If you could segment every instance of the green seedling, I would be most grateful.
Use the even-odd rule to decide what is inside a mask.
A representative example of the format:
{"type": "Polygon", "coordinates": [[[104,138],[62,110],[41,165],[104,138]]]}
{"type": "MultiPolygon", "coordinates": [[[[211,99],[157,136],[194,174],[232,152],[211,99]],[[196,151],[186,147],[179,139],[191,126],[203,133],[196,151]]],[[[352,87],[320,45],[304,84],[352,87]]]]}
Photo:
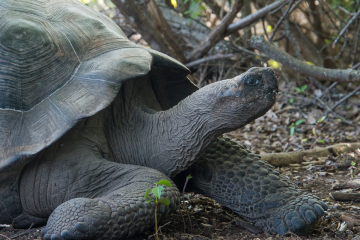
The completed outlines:
{"type": "Polygon", "coordinates": [[[155,187],[147,190],[144,196],[146,203],[150,203],[151,202],[155,203],[155,231],[156,239],[159,240],[158,234],[157,219],[157,210],[158,204],[164,205],[168,205],[170,204],[170,200],[167,198],[161,198],[161,194],[164,187],[158,185],[163,185],[169,187],[171,187],[171,183],[167,180],[163,179],[164,180],[160,180],[158,183],[154,183],[155,185],[155,187]],[[155,196],[155,200],[148,199],[151,192],[155,196]]]}
{"type": "MultiPolygon", "coordinates": [[[[316,129],[317,125],[324,121],[325,120],[327,116],[324,116],[322,117],[318,120],[317,121],[315,126],[312,130],[313,135],[316,137],[317,137],[316,133],[316,129]]],[[[319,138],[321,137],[317,138],[317,142],[323,144],[325,144],[325,141],[321,139],[319,138]]],[[[315,142],[314,145],[316,142],[315,140],[315,142]]]]}
{"type": "Polygon", "coordinates": [[[356,167],[354,166],[356,166],[356,162],[352,161],[351,163],[350,172],[351,178],[355,177],[352,175],[354,175],[354,171],[356,167]]]}
{"type": "MultiPolygon", "coordinates": [[[[190,173],[186,178],[186,179],[183,189],[182,194],[182,198],[183,198],[181,202],[181,205],[182,209],[186,209],[185,206],[184,202],[184,198],[185,190],[188,182],[192,177],[190,173]]],[[[186,212],[189,220],[190,228],[190,233],[192,233],[192,225],[190,216],[187,210],[186,212]]],[[[186,231],[186,227],[184,218],[181,211],[180,211],[184,224],[184,234],[186,231]]]]}
{"type": "Polygon", "coordinates": [[[291,124],[289,128],[290,128],[290,136],[292,137],[296,131],[296,126],[297,126],[305,122],[307,120],[303,119],[301,119],[297,121],[296,122],[291,124]]]}
{"type": "Polygon", "coordinates": [[[304,94],[305,90],[309,87],[306,85],[301,86],[299,89],[299,87],[295,87],[295,92],[302,94],[304,94]]]}

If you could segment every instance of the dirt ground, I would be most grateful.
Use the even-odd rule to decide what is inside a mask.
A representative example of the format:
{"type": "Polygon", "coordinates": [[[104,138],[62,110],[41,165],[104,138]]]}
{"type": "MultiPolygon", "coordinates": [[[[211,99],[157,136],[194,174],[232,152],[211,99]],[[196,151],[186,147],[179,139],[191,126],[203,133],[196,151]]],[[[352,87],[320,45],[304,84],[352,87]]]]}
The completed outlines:
{"type": "MultiPolygon", "coordinates": [[[[242,239],[360,239],[360,203],[335,201],[330,195],[335,182],[345,182],[351,180],[350,171],[351,163],[357,163],[360,158],[360,152],[356,151],[338,156],[329,156],[325,158],[319,158],[315,157],[303,159],[301,163],[281,168],[279,169],[301,188],[320,197],[328,206],[325,216],[313,227],[313,231],[302,236],[292,234],[287,237],[264,233],[254,234],[239,226],[238,216],[230,210],[221,206],[209,198],[191,193],[185,193],[182,208],[161,221],[161,239],[188,239],[199,240],[212,239],[216,240],[225,239],[231,240],[242,239]]],[[[317,147],[322,147],[342,142],[358,142],[359,132],[356,126],[352,126],[339,120],[339,116],[330,112],[327,118],[321,122],[315,123],[328,111],[316,103],[311,96],[316,93],[317,88],[310,83],[306,91],[302,93],[296,92],[294,83],[281,83],[280,89],[281,93],[275,106],[264,116],[240,130],[226,134],[256,153],[288,152],[317,147]],[[291,128],[293,122],[294,129],[291,137],[291,128]],[[297,121],[303,119],[302,124],[297,121]]],[[[0,240],[7,239],[43,239],[40,233],[41,227],[28,230],[15,230],[10,227],[0,227],[0,240]]],[[[358,109],[359,97],[353,97],[343,106],[338,107],[335,111],[359,127],[360,118],[358,109]]],[[[155,229],[149,229],[140,236],[131,239],[137,240],[148,239],[155,239],[153,235],[155,229]]],[[[345,193],[353,192],[357,193],[357,189],[349,189],[335,190],[345,193]]],[[[354,179],[359,179],[358,171],[355,164],[355,170],[353,174],[354,179]]],[[[329,99],[323,98],[325,102],[329,103],[329,99]]],[[[332,101],[337,102],[333,97],[332,101]]]]}

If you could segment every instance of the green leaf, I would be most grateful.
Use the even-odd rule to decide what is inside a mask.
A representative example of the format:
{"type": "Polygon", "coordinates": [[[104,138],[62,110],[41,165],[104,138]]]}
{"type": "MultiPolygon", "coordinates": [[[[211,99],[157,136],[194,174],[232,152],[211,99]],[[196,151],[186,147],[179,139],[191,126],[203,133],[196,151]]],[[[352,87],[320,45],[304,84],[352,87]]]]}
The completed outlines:
{"type": "Polygon", "coordinates": [[[327,116],[324,116],[322,117],[316,122],[317,124],[320,123],[325,120],[327,116]]]}
{"type": "Polygon", "coordinates": [[[301,91],[304,92],[304,90],[305,90],[309,87],[306,85],[304,85],[301,87],[301,91]]]}
{"type": "Polygon", "coordinates": [[[325,141],[321,139],[317,141],[319,142],[318,143],[324,144],[325,142],[325,141]]]}
{"type": "Polygon", "coordinates": [[[295,131],[295,127],[291,127],[290,130],[290,136],[292,137],[293,136],[295,131]]]}
{"type": "Polygon", "coordinates": [[[159,204],[164,205],[169,205],[170,204],[170,200],[167,198],[162,198],[164,199],[159,199],[158,202],[159,204]]]}
{"type": "Polygon", "coordinates": [[[186,179],[190,180],[189,179],[193,178],[190,173],[186,178],[186,179]]]}
{"type": "Polygon", "coordinates": [[[301,119],[295,122],[295,124],[296,126],[301,124],[305,122],[307,120],[303,119],[301,119]]]}
{"type": "Polygon", "coordinates": [[[356,162],[352,161],[351,164],[351,166],[355,166],[356,164],[356,162]]]}
{"type": "Polygon", "coordinates": [[[316,132],[314,127],[312,130],[313,135],[316,135],[316,132]]]}
{"type": "Polygon", "coordinates": [[[297,87],[295,87],[295,91],[299,93],[301,92],[301,89],[297,87]]]}
{"type": "Polygon", "coordinates": [[[291,105],[294,101],[294,99],[292,98],[291,99],[290,97],[289,102],[291,105]]]}
{"type": "Polygon", "coordinates": [[[146,199],[147,199],[151,191],[151,189],[148,189],[145,194],[144,197],[146,199]]]}
{"type": "Polygon", "coordinates": [[[154,200],[146,200],[145,203],[154,202],[156,201],[154,200]]]}
{"type": "Polygon", "coordinates": [[[156,196],[154,197],[160,198],[161,197],[161,193],[163,189],[163,186],[158,186],[160,187],[156,187],[152,189],[152,193],[156,196]]]}
{"type": "Polygon", "coordinates": [[[308,139],[304,138],[306,139],[301,139],[301,142],[307,142],[308,139]]]}
{"type": "Polygon", "coordinates": [[[184,4],[185,4],[190,0],[184,0],[184,4]]]}
{"type": "Polygon", "coordinates": [[[170,187],[171,187],[171,183],[167,180],[165,179],[161,180],[157,183],[157,185],[161,185],[159,184],[164,185],[170,187]]]}

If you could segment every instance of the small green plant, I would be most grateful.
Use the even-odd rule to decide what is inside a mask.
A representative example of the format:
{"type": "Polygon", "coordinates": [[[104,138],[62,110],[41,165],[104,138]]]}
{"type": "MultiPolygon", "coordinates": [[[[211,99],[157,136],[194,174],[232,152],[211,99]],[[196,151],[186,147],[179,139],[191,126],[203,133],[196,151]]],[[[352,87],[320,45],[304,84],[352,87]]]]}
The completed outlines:
{"type": "Polygon", "coordinates": [[[299,87],[295,87],[295,92],[302,94],[304,94],[305,90],[309,87],[306,85],[301,86],[299,89],[299,87]]]}
{"type": "Polygon", "coordinates": [[[159,240],[158,234],[157,219],[157,210],[158,204],[164,205],[168,205],[170,204],[170,200],[167,198],[161,198],[161,194],[164,187],[158,185],[162,185],[166,186],[171,187],[171,183],[167,180],[163,179],[158,182],[159,183],[154,183],[155,185],[155,187],[151,189],[148,189],[145,194],[144,197],[146,199],[146,203],[152,202],[155,203],[155,231],[156,239],[159,240]],[[155,197],[155,200],[148,199],[151,192],[152,192],[155,197]]]}
{"type": "Polygon", "coordinates": [[[313,135],[317,138],[316,139],[313,145],[317,144],[316,143],[316,142],[321,144],[325,144],[325,141],[322,139],[320,139],[320,135],[318,138],[316,132],[316,128],[318,125],[319,124],[325,120],[327,116],[324,116],[322,117],[318,120],[317,121],[315,124],[316,124],[314,128],[312,130],[313,135]]]}
{"type": "MultiPolygon", "coordinates": [[[[181,205],[182,209],[186,209],[185,206],[184,200],[185,190],[188,182],[192,177],[190,173],[186,178],[186,179],[183,189],[182,194],[182,198],[181,205]]],[[[189,220],[190,228],[190,233],[192,233],[192,225],[190,216],[187,210],[186,212],[189,220]]],[[[184,224],[184,234],[186,231],[186,226],[184,218],[181,211],[180,211],[184,224]]]]}
{"type": "Polygon", "coordinates": [[[303,119],[301,119],[297,121],[296,122],[291,124],[289,128],[290,128],[290,136],[292,137],[296,131],[296,126],[297,126],[305,122],[307,120],[303,119]]]}
{"type": "Polygon", "coordinates": [[[356,162],[352,161],[351,163],[350,172],[351,178],[353,178],[355,167],[356,169],[355,165],[356,167],[356,162]]]}
{"type": "Polygon", "coordinates": [[[202,4],[203,1],[201,0],[185,0],[184,3],[185,4],[190,1],[190,5],[189,10],[185,11],[184,14],[188,15],[193,19],[201,15],[204,10],[206,10],[206,9],[202,4]]]}

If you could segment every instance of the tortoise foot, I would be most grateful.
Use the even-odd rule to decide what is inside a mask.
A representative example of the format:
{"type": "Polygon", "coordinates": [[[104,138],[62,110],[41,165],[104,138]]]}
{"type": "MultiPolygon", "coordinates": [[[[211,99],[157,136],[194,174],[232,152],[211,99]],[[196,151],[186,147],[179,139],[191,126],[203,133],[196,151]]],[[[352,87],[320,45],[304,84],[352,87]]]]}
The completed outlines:
{"type": "Polygon", "coordinates": [[[258,221],[254,224],[263,228],[263,230],[279,234],[280,235],[286,234],[288,232],[301,232],[306,230],[322,216],[327,209],[327,206],[320,200],[316,196],[306,193],[290,200],[287,204],[280,207],[272,211],[270,217],[263,221],[258,221]]]}
{"type": "Polygon", "coordinates": [[[66,202],[57,207],[51,215],[45,228],[42,230],[45,240],[79,239],[85,239],[98,238],[98,236],[105,236],[110,229],[111,225],[110,221],[112,213],[110,205],[107,203],[98,199],[76,198],[66,202]]]}

